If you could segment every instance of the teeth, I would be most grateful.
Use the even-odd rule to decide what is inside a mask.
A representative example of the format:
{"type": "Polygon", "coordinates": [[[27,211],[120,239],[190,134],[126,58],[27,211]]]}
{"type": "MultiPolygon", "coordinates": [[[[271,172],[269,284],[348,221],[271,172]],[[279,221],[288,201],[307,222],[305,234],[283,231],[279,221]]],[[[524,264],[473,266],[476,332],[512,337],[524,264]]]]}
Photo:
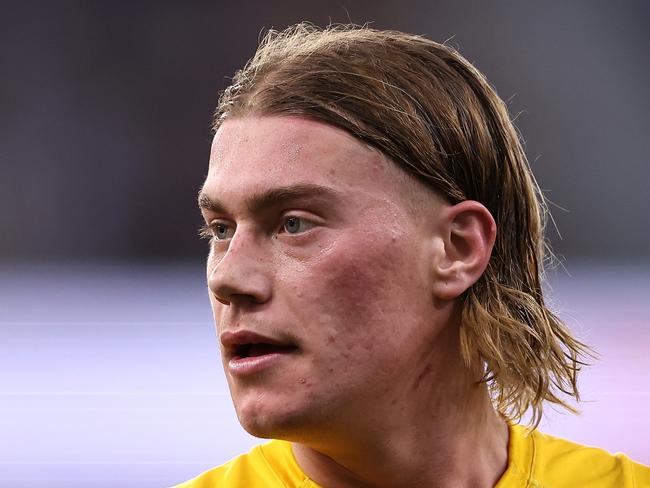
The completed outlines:
{"type": "Polygon", "coordinates": [[[270,344],[266,343],[255,343],[253,344],[247,344],[239,346],[235,351],[235,355],[241,357],[255,357],[278,352],[287,352],[295,349],[295,346],[270,344]]]}
{"type": "Polygon", "coordinates": [[[256,356],[260,356],[274,352],[277,352],[280,347],[274,345],[263,343],[258,344],[253,344],[249,351],[249,355],[254,357],[256,356]]]}

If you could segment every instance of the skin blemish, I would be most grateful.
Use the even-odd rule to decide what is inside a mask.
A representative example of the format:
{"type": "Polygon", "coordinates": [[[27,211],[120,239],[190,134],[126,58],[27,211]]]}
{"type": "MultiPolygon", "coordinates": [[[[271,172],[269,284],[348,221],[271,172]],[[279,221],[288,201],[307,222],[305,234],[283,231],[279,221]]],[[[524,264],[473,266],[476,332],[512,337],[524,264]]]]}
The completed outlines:
{"type": "Polygon", "coordinates": [[[237,118],[224,123],[215,138],[213,160],[204,188],[227,204],[233,221],[259,230],[261,225],[249,216],[247,204],[253,196],[273,189],[309,185],[331,188],[338,197],[327,200],[327,213],[300,201],[292,211],[317,214],[323,220],[310,231],[294,235],[273,233],[274,240],[261,237],[254,242],[240,239],[230,249],[226,266],[218,266],[220,255],[213,254],[208,264],[213,312],[220,332],[239,324],[259,333],[280,339],[293,338],[299,349],[263,372],[256,381],[241,381],[231,375],[227,376],[240,421],[253,435],[272,436],[290,421],[310,423],[299,426],[311,428],[322,424],[320,414],[333,411],[339,416],[366,415],[357,408],[368,398],[388,405],[417,383],[421,391],[437,369],[425,373],[421,358],[438,319],[427,289],[430,275],[421,269],[431,231],[420,223],[431,221],[431,204],[422,205],[412,215],[410,203],[417,188],[406,184],[401,170],[338,129],[309,120],[287,117],[237,118]]]}
{"type": "Polygon", "coordinates": [[[427,363],[427,364],[423,371],[419,374],[415,380],[413,387],[414,391],[418,389],[423,380],[427,377],[431,375],[432,371],[432,367],[431,363],[427,363]]]}
{"type": "Polygon", "coordinates": [[[287,162],[292,163],[299,159],[302,151],[302,147],[300,144],[293,142],[282,144],[281,151],[285,157],[287,162]]]}

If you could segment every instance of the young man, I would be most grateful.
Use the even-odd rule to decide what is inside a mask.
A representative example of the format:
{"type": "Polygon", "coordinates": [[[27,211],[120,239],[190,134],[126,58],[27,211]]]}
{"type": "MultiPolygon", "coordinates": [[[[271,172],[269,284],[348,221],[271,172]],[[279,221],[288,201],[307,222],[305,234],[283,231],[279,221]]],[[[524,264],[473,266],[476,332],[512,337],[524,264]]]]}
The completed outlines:
{"type": "Polygon", "coordinates": [[[568,407],[562,395],[578,398],[576,376],[587,350],[545,306],[541,288],[544,206],[505,106],[478,71],[452,49],[414,35],[345,27],[322,30],[300,24],[281,33],[272,32],[219,100],[208,176],[198,199],[210,241],[207,277],[225,371],[240,423],[252,435],[273,440],[180,486],[195,487],[619,487],[650,485],[650,470],[619,455],[557,439],[515,424],[526,411],[532,412],[532,426],[538,425],[544,401],[568,407]]]}

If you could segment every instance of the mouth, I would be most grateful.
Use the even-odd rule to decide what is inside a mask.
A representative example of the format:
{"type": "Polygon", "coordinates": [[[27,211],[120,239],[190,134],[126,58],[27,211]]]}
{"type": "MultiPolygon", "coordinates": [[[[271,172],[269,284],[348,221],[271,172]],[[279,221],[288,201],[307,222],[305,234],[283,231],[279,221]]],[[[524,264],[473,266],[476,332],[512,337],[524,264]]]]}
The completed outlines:
{"type": "Polygon", "coordinates": [[[220,340],[223,347],[222,353],[227,362],[228,371],[233,375],[241,378],[250,377],[270,368],[299,351],[299,347],[292,341],[285,337],[268,337],[249,330],[238,330],[234,331],[226,331],[221,334],[220,340]]]}
{"type": "MultiPolygon", "coordinates": [[[[232,343],[228,347],[226,352],[229,359],[227,363],[227,370],[232,376],[242,380],[245,378],[256,378],[261,374],[266,371],[272,370],[280,364],[287,358],[292,356],[298,349],[297,345],[283,343],[279,343],[275,341],[267,342],[267,340],[256,337],[256,338],[246,342],[242,340],[244,336],[240,336],[232,343]]],[[[228,343],[227,335],[225,343],[228,343]]]]}
{"type": "Polygon", "coordinates": [[[248,358],[253,358],[273,354],[285,354],[297,350],[297,346],[288,344],[280,344],[260,342],[254,342],[250,343],[246,343],[235,346],[234,350],[232,352],[232,359],[236,360],[248,358]]]}

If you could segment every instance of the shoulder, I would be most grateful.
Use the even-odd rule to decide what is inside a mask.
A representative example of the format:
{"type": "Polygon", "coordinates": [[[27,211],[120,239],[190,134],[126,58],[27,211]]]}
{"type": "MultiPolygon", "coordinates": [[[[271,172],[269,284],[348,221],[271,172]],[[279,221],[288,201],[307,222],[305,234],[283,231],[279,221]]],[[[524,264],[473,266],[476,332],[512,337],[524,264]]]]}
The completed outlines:
{"type": "Polygon", "coordinates": [[[209,470],[190,480],[175,486],[174,488],[206,488],[210,487],[231,488],[246,488],[255,486],[274,487],[297,486],[299,482],[304,482],[306,478],[298,466],[296,462],[289,442],[274,440],[264,444],[256,446],[247,453],[241,455],[222,465],[209,470]]]}
{"type": "Polygon", "coordinates": [[[511,430],[511,440],[510,453],[512,468],[520,480],[525,479],[529,486],[540,487],[586,486],[594,488],[630,488],[650,486],[650,468],[632,461],[626,456],[620,453],[612,454],[603,449],[582,445],[568,440],[538,432],[527,433],[523,427],[513,426],[511,430]]]}

